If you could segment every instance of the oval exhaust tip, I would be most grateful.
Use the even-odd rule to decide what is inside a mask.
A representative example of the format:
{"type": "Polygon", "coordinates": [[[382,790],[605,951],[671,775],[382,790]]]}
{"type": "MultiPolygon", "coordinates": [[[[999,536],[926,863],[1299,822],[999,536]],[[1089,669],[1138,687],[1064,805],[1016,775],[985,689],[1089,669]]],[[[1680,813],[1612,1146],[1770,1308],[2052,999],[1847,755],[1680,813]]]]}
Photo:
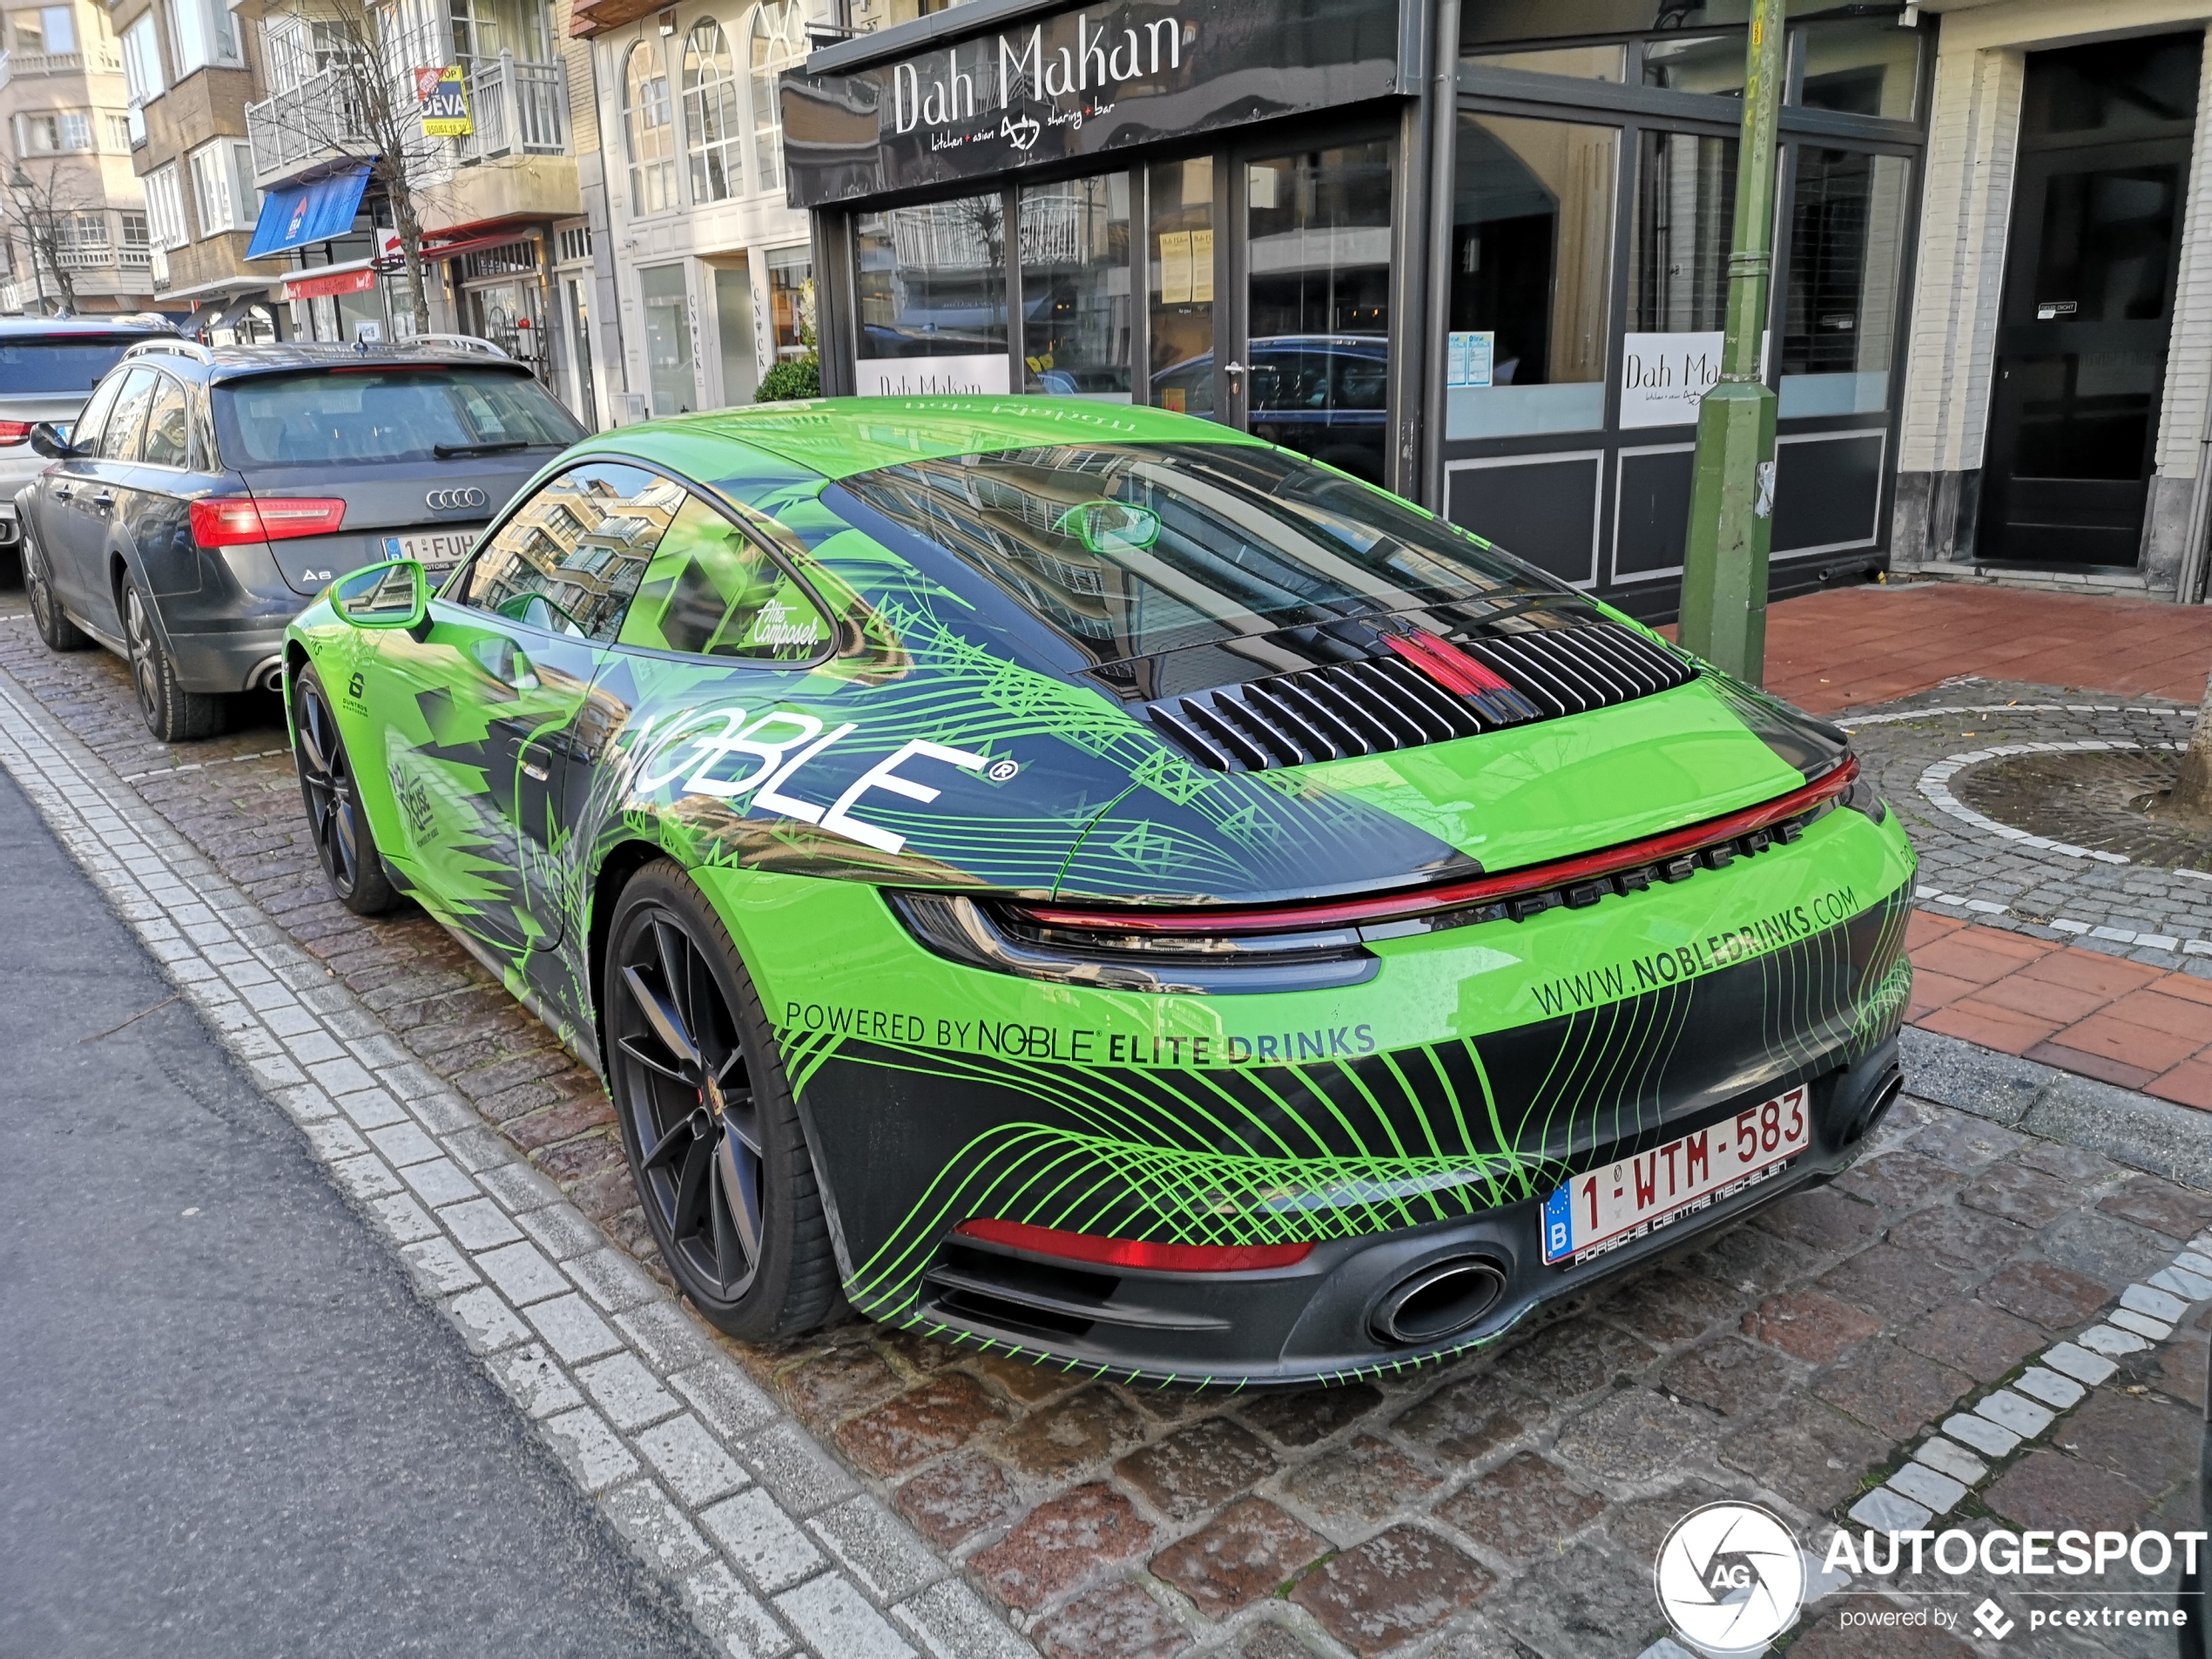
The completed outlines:
{"type": "Polygon", "coordinates": [[[1507,1288],[1507,1276],[1498,1264],[1487,1258],[1461,1257],[1430,1264],[1399,1283],[1385,1296],[1370,1323],[1374,1334],[1386,1341],[1409,1345],[1440,1341],[1473,1326],[1498,1302],[1507,1288]]]}

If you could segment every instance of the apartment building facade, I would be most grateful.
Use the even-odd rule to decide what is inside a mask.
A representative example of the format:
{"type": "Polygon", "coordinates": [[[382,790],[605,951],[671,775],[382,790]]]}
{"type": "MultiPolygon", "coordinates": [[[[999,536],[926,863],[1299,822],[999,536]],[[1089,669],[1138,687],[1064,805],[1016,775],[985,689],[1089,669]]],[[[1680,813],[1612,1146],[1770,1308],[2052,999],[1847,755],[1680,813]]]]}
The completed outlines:
{"type": "Polygon", "coordinates": [[[0,274],[0,314],[51,313],[65,308],[82,314],[145,311],[158,305],[147,213],[132,158],[133,142],[119,46],[105,10],[86,0],[59,0],[55,3],[0,7],[0,147],[6,151],[0,179],[0,235],[5,235],[6,270],[0,274]]]}

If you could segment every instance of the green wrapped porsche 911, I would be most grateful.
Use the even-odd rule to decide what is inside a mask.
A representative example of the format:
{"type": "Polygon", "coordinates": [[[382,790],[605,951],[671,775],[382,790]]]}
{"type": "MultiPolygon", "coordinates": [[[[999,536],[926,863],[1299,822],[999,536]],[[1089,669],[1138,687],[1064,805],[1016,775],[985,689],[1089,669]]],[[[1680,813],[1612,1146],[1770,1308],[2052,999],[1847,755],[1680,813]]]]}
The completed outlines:
{"type": "Polygon", "coordinates": [[[525,489],[434,597],[418,564],[376,566],[340,581],[291,628],[286,683],[304,797],[326,871],[351,908],[374,914],[408,894],[449,927],[606,1076],[652,1237],[698,1310],[740,1338],[795,1333],[851,1307],[946,1339],[1132,1380],[1224,1386],[1345,1380],[1462,1353],[1561,1296],[1841,1170],[1897,1093],[1912,851],[1835,729],[1734,681],[1483,541],[1340,473],[1206,421],[1097,401],[982,398],[829,401],[692,416],[610,432],[573,448],[525,489]]]}

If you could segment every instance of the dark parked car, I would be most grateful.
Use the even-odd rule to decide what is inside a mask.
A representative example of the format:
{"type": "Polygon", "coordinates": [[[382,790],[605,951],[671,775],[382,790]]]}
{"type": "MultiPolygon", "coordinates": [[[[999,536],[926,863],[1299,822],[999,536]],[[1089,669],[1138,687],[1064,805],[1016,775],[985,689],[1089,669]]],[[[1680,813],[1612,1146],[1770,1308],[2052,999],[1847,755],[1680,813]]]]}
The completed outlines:
{"type": "Polygon", "coordinates": [[[0,578],[11,579],[19,537],[13,497],[47,464],[28,442],[32,427],[44,421],[65,429],[76,419],[95,386],[131,346],[152,338],[173,337],[176,330],[165,319],[150,314],[88,319],[36,317],[0,318],[0,578]]]}
{"type": "MultiPolygon", "coordinates": [[[[1379,484],[1381,481],[1387,413],[1388,341],[1381,335],[1301,334],[1254,338],[1249,352],[1249,425],[1252,434],[1379,484]]],[[[1215,416],[1214,356],[1210,352],[1172,365],[1151,376],[1155,405],[1215,416]]]]}
{"type": "Polygon", "coordinates": [[[36,626],[51,649],[78,650],[96,640],[129,658],[147,726],[165,742],[206,736],[221,728],[231,694],[277,685],[285,624],[334,577],[387,558],[408,557],[440,571],[463,556],[485,522],[553,455],[584,431],[522,366],[485,343],[455,336],[427,336],[371,347],[300,343],[210,348],[177,339],[137,344],[98,385],[68,438],[42,424],[31,442],[53,463],[17,497],[24,530],[24,575],[36,626]]]}

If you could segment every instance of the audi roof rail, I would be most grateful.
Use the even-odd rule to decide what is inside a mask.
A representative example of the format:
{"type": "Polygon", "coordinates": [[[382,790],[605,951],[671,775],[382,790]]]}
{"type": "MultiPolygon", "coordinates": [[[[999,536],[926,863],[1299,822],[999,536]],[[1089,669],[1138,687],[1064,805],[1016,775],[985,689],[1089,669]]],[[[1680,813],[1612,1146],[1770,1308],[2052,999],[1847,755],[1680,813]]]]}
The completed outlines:
{"type": "Polygon", "coordinates": [[[450,349],[483,354],[506,361],[509,354],[492,342],[480,337],[454,333],[424,333],[404,336],[384,343],[387,348],[406,349],[410,348],[450,349]]]}
{"type": "Polygon", "coordinates": [[[214,361],[212,352],[206,347],[195,341],[180,337],[170,338],[156,337],[132,344],[121,354],[125,359],[156,354],[169,354],[185,356],[204,364],[212,364],[214,361]]]}

